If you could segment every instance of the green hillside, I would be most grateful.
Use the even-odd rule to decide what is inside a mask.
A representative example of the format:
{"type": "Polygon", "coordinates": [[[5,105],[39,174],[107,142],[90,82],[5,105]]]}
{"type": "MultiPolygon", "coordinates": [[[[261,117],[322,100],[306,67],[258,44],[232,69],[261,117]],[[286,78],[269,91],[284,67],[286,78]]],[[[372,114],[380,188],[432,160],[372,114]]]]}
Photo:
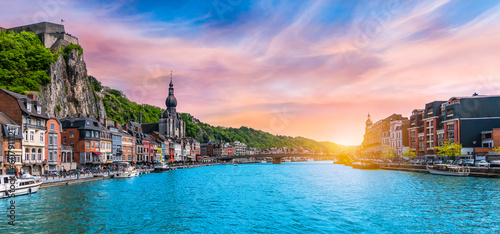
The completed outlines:
{"type": "MultiPolygon", "coordinates": [[[[104,95],[103,102],[108,118],[118,122],[122,124],[130,121],[135,122],[139,122],[140,118],[140,111],[142,111],[142,123],[151,123],[158,122],[160,116],[164,110],[158,107],[145,104],[138,104],[129,100],[122,92],[117,90],[112,89],[102,90],[102,94],[104,95]]],[[[100,86],[100,81],[97,86],[95,80],[91,83],[93,88],[100,86]]]]}
{"type": "Polygon", "coordinates": [[[17,93],[24,94],[30,91],[35,91],[39,93],[41,86],[50,83],[50,78],[48,74],[50,69],[50,64],[57,60],[58,54],[53,54],[49,49],[45,48],[38,36],[30,32],[15,33],[10,31],[8,32],[0,32],[0,87],[17,93]]]}

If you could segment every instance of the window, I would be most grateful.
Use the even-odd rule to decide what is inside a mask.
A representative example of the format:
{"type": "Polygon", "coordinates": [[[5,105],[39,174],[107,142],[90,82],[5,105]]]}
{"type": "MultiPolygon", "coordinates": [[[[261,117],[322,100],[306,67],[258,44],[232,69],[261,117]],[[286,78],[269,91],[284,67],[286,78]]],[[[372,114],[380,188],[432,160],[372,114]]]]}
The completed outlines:
{"type": "Polygon", "coordinates": [[[27,103],[27,106],[26,107],[28,112],[31,112],[31,103],[27,103]]]}
{"type": "Polygon", "coordinates": [[[85,135],[87,138],[90,137],[91,132],[90,131],[86,131],[85,134],[85,135]]]}
{"type": "Polygon", "coordinates": [[[74,138],[74,131],[70,131],[70,138],[74,138]]]}
{"type": "Polygon", "coordinates": [[[36,157],[36,151],[33,147],[31,154],[32,152],[31,156],[31,160],[33,160],[34,161],[36,157]]]}
{"type": "Polygon", "coordinates": [[[25,161],[29,160],[29,155],[30,151],[29,148],[26,148],[25,151],[25,156],[24,160],[27,160],[25,161]]]}
{"type": "Polygon", "coordinates": [[[49,145],[53,145],[53,138],[50,134],[49,137],[49,145]]]}
{"type": "Polygon", "coordinates": [[[88,140],[86,143],[86,148],[89,149],[90,149],[90,143],[88,140]]]}
{"type": "Polygon", "coordinates": [[[53,139],[53,143],[54,145],[58,145],[58,139],[57,135],[52,136],[55,137],[53,139]]]}
{"type": "Polygon", "coordinates": [[[24,136],[25,134],[25,141],[28,141],[28,132],[25,132],[24,136]]]}
{"type": "Polygon", "coordinates": [[[38,126],[42,126],[41,121],[40,119],[36,119],[36,125],[38,126]]]}
{"type": "Polygon", "coordinates": [[[30,141],[34,141],[34,131],[30,131],[30,141]]]}
{"type": "Polygon", "coordinates": [[[36,109],[37,109],[37,113],[40,114],[41,114],[41,106],[37,106],[36,109]]]}
{"type": "Polygon", "coordinates": [[[96,142],[96,148],[99,148],[99,142],[96,142]]]}
{"type": "Polygon", "coordinates": [[[95,142],[92,142],[92,148],[95,148],[95,142]]]}
{"type": "Polygon", "coordinates": [[[74,149],[74,142],[70,142],[70,145],[71,149],[74,149]]]}
{"type": "Polygon", "coordinates": [[[38,160],[42,160],[42,149],[38,149],[38,160]]]}
{"type": "Polygon", "coordinates": [[[40,134],[40,142],[44,142],[44,133],[42,132],[38,133],[40,134]]]}
{"type": "Polygon", "coordinates": [[[53,131],[55,131],[55,124],[54,123],[50,123],[50,129],[53,131]]]}
{"type": "Polygon", "coordinates": [[[66,144],[66,136],[63,136],[63,144],[66,144]]]}

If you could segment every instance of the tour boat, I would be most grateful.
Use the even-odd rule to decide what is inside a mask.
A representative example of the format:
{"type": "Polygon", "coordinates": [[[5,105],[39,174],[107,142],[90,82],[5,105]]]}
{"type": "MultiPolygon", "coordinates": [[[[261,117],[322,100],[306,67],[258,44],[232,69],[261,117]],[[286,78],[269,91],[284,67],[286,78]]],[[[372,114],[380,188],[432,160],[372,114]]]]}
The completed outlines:
{"type": "Polygon", "coordinates": [[[163,162],[157,162],[154,166],[154,171],[157,172],[162,172],[171,170],[170,166],[166,164],[163,162]]]}
{"type": "Polygon", "coordinates": [[[351,164],[352,168],[359,169],[371,170],[375,170],[380,168],[380,166],[372,162],[355,162],[351,164]]]}
{"type": "Polygon", "coordinates": [[[427,170],[432,174],[440,175],[457,176],[468,176],[470,173],[470,168],[461,166],[453,165],[441,164],[437,164],[433,166],[431,166],[427,165],[427,170]]]}
{"type": "Polygon", "coordinates": [[[0,198],[5,198],[13,196],[17,196],[35,193],[38,191],[42,183],[41,181],[37,181],[33,178],[24,178],[20,179],[15,176],[9,175],[0,175],[0,198]]]}
{"type": "Polygon", "coordinates": [[[127,162],[121,162],[117,164],[119,169],[118,171],[115,175],[114,177],[117,178],[125,178],[136,177],[140,175],[139,171],[130,166],[131,165],[127,162]]]}

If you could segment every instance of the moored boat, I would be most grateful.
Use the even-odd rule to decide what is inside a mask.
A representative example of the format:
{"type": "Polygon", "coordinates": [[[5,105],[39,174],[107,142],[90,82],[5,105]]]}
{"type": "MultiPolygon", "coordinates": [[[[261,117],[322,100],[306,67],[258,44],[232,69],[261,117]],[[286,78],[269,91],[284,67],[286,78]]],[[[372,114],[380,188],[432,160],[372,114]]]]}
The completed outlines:
{"type": "Polygon", "coordinates": [[[39,189],[42,183],[41,181],[37,181],[33,178],[22,178],[20,179],[15,176],[7,175],[0,175],[0,198],[4,198],[12,196],[16,196],[25,195],[33,193],[36,193],[39,189]]]}
{"type": "Polygon", "coordinates": [[[114,177],[117,178],[125,178],[136,177],[140,175],[139,171],[130,166],[131,165],[127,162],[121,162],[119,163],[118,164],[118,172],[116,173],[114,177]]]}
{"type": "Polygon", "coordinates": [[[432,174],[440,175],[455,176],[468,176],[470,173],[470,168],[461,166],[444,164],[438,164],[431,166],[427,165],[427,170],[432,174]]]}
{"type": "Polygon", "coordinates": [[[351,164],[352,168],[358,169],[371,170],[376,170],[380,168],[380,166],[379,165],[372,162],[364,161],[357,161],[359,162],[354,162],[351,164]]]}
{"type": "Polygon", "coordinates": [[[162,172],[171,170],[170,166],[166,164],[163,162],[157,162],[156,164],[155,162],[154,168],[154,172],[162,172]]]}

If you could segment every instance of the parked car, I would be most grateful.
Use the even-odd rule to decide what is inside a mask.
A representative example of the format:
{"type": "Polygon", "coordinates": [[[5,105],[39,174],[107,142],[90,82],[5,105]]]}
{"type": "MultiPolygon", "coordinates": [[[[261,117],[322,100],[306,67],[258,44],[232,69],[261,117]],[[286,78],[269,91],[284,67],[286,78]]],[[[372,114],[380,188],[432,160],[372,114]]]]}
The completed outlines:
{"type": "Polygon", "coordinates": [[[474,159],[466,159],[464,163],[465,166],[474,166],[474,159]]]}
{"type": "Polygon", "coordinates": [[[48,174],[51,175],[59,176],[59,172],[55,170],[50,170],[49,169],[48,174]]]}
{"type": "Polygon", "coordinates": [[[447,164],[452,164],[455,162],[452,160],[448,160],[444,163],[447,164]]]}
{"type": "Polygon", "coordinates": [[[490,162],[489,164],[486,160],[481,160],[478,162],[476,162],[476,167],[488,167],[490,166],[490,162]]]}
{"type": "Polygon", "coordinates": [[[462,159],[458,159],[460,160],[457,160],[453,163],[456,165],[462,165],[466,162],[462,159]]]}
{"type": "Polygon", "coordinates": [[[434,161],[434,164],[443,164],[443,161],[441,160],[438,160],[434,161]]]}

